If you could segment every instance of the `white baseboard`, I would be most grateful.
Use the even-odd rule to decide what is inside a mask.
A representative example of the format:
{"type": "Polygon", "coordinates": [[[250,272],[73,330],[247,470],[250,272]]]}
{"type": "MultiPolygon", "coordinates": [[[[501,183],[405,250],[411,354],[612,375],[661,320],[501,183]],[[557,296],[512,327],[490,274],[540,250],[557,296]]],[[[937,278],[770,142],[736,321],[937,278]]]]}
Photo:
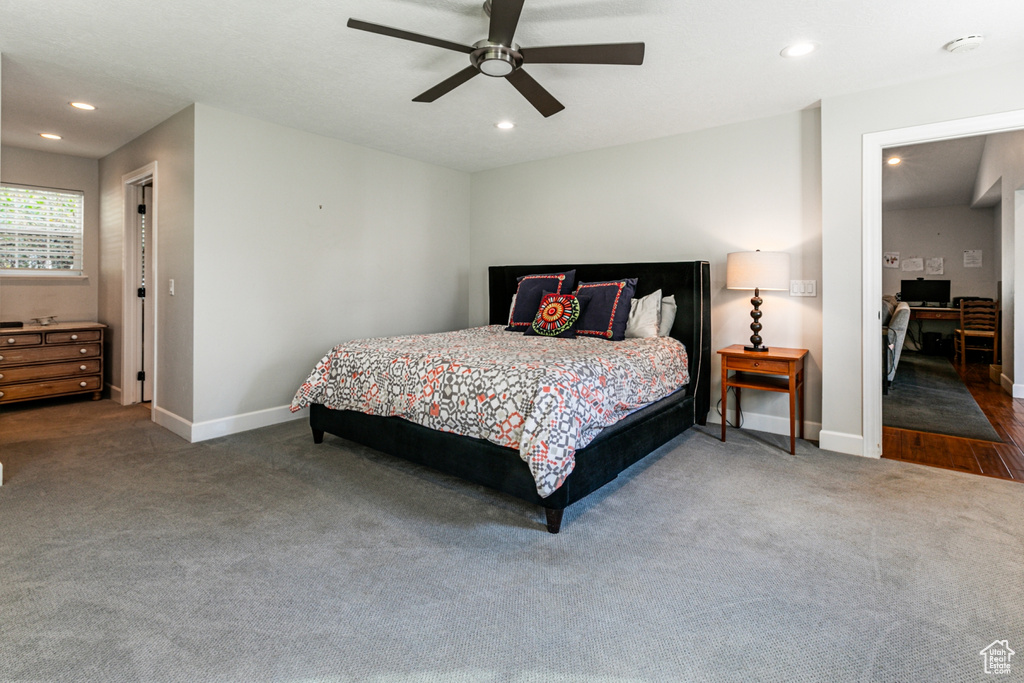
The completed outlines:
{"type": "MultiPolygon", "coordinates": [[[[789,418],[748,412],[743,411],[743,428],[786,436],[790,435],[789,418]]],[[[818,440],[821,429],[820,423],[807,421],[805,425],[805,438],[809,440],[818,440]]],[[[713,410],[708,416],[708,423],[721,424],[721,416],[713,410]]],[[[728,413],[731,424],[736,424],[735,412],[730,410],[728,413]]],[[[796,432],[799,433],[799,425],[796,432]]]]}
{"type": "Polygon", "coordinates": [[[107,388],[109,392],[110,399],[118,404],[122,404],[122,391],[120,387],[112,386],[114,385],[106,384],[107,388]]]}
{"type": "Polygon", "coordinates": [[[1013,396],[1013,382],[1006,374],[1000,373],[1000,385],[1003,390],[1009,395],[1013,396]]]}
{"type": "Polygon", "coordinates": [[[191,424],[191,436],[190,441],[197,442],[299,419],[308,419],[308,410],[304,410],[294,413],[290,412],[288,404],[287,405],[191,424]]]}
{"type": "Polygon", "coordinates": [[[152,409],[152,418],[154,422],[186,440],[191,441],[192,426],[191,422],[177,415],[155,405],[152,409]]]}
{"type": "Polygon", "coordinates": [[[828,450],[836,452],[860,456],[864,456],[864,440],[862,435],[836,432],[828,430],[821,430],[819,437],[819,447],[824,450],[828,450]]]}

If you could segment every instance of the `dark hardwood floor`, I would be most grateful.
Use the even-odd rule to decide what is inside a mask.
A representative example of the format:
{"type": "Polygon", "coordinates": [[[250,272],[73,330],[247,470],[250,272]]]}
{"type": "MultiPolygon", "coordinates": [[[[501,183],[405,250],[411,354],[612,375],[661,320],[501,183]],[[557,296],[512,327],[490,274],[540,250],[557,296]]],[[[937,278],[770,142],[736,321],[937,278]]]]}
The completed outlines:
{"type": "Polygon", "coordinates": [[[882,457],[987,476],[1024,482],[1024,399],[1014,399],[989,379],[989,364],[982,362],[968,364],[963,378],[966,385],[1004,443],[996,443],[887,427],[883,427],[882,457]]]}

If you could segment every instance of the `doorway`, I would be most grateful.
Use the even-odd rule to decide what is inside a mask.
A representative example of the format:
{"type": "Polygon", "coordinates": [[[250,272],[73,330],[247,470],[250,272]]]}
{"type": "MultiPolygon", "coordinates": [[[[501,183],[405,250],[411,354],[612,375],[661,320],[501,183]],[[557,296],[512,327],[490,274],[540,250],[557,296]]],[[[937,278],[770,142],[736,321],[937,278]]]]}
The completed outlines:
{"type": "Polygon", "coordinates": [[[123,176],[124,220],[123,247],[123,323],[120,341],[122,404],[148,403],[155,411],[158,359],[157,336],[159,299],[157,285],[157,247],[158,207],[157,163],[153,163],[123,176]]]}
{"type": "MultiPolygon", "coordinates": [[[[862,158],[862,212],[863,218],[862,249],[863,293],[862,308],[862,367],[864,456],[880,458],[882,451],[882,346],[879,342],[881,331],[882,271],[883,259],[882,236],[882,186],[883,150],[892,147],[1013,131],[1024,128],[1024,109],[1018,111],[996,114],[867,134],[863,135],[862,158]]],[[[1013,339],[1021,338],[1015,327],[1011,327],[1013,339]]],[[[1007,306],[1013,306],[1013,301],[1002,297],[1007,306]]],[[[1013,318],[1005,316],[1007,322],[1013,318]]]]}

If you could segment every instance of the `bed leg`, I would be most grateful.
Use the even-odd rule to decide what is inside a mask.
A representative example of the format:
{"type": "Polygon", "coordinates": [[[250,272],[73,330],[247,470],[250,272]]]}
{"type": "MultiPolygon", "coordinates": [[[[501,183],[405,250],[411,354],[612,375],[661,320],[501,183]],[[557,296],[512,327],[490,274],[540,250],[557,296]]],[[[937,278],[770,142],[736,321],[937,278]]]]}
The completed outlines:
{"type": "Polygon", "coordinates": [[[561,523],[564,509],[555,509],[545,508],[547,529],[550,533],[555,534],[559,533],[561,523]]]}
{"type": "Polygon", "coordinates": [[[311,427],[313,438],[315,444],[319,444],[323,443],[325,431],[324,430],[320,430],[311,427]]]}

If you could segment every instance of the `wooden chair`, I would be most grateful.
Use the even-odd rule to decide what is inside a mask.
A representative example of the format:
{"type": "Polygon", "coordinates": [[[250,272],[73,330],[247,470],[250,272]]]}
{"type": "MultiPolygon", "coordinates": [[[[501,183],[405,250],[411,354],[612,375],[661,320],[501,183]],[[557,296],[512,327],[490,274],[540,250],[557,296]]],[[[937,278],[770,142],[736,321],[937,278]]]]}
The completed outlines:
{"type": "Polygon", "coordinates": [[[958,357],[961,376],[965,373],[966,350],[980,350],[992,353],[992,364],[998,363],[999,307],[996,301],[962,300],[960,307],[960,323],[954,334],[954,363],[958,357]]]}

